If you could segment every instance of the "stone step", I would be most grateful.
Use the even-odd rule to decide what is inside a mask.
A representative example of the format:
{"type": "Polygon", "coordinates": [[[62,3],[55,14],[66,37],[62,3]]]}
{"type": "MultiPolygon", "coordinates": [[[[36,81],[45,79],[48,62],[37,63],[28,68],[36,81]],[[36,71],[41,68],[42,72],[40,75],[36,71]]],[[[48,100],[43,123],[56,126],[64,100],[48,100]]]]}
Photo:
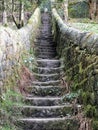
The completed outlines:
{"type": "Polygon", "coordinates": [[[49,34],[53,34],[51,32],[51,25],[50,27],[48,22],[47,24],[43,24],[43,26],[40,31],[41,32],[45,33],[46,32],[51,33],[49,34]]]}
{"type": "Polygon", "coordinates": [[[47,36],[49,35],[45,36],[44,32],[43,35],[42,33],[40,37],[39,38],[38,36],[36,40],[40,41],[44,40],[49,41],[47,40],[53,41],[53,36],[47,36]]]}
{"type": "Polygon", "coordinates": [[[55,44],[54,40],[53,42],[53,37],[50,37],[46,36],[45,38],[44,34],[42,35],[41,36],[41,37],[36,39],[35,43],[37,44],[41,44],[46,43],[55,44]]]}
{"type": "Polygon", "coordinates": [[[51,32],[43,31],[41,29],[40,34],[41,36],[52,37],[54,36],[51,34],[49,33],[51,32]]]}
{"type": "Polygon", "coordinates": [[[43,39],[39,39],[38,41],[38,38],[36,42],[33,43],[36,45],[47,45],[45,44],[50,45],[54,46],[56,43],[54,42],[53,41],[51,38],[47,38],[47,39],[43,37],[43,39]]]}
{"type": "Polygon", "coordinates": [[[38,48],[36,49],[35,47],[35,52],[45,52],[54,53],[55,52],[56,54],[56,49],[50,48],[52,49],[48,49],[44,48],[46,49],[42,48],[38,48]]]}
{"type": "Polygon", "coordinates": [[[54,97],[57,96],[61,96],[66,90],[66,88],[65,87],[57,86],[49,86],[43,85],[45,86],[38,85],[40,86],[29,86],[26,91],[32,96],[30,97],[34,96],[38,96],[39,98],[39,96],[43,97],[41,96],[45,97],[50,96],[54,97]]]}
{"type": "Polygon", "coordinates": [[[68,115],[72,115],[73,111],[72,108],[72,104],[67,103],[63,105],[51,106],[27,106],[29,105],[23,106],[19,106],[19,110],[20,110],[24,118],[25,117],[31,117],[35,118],[36,117],[40,118],[40,117],[44,118],[47,117],[45,118],[52,117],[64,117],[68,115]]]}
{"type": "Polygon", "coordinates": [[[35,49],[39,49],[50,50],[55,49],[56,51],[56,47],[48,46],[49,47],[45,46],[44,45],[44,49],[43,46],[35,46],[35,49]]]}
{"type": "Polygon", "coordinates": [[[35,51],[35,52],[36,55],[40,54],[45,56],[46,55],[51,55],[52,56],[56,55],[56,51],[49,51],[43,50],[45,51],[39,50],[37,51],[35,51]]]}
{"type": "Polygon", "coordinates": [[[64,67],[64,66],[59,67],[55,68],[51,67],[47,68],[49,67],[39,67],[35,66],[35,69],[34,67],[32,71],[40,74],[55,74],[55,73],[59,74],[63,71],[64,67]]]}
{"type": "Polygon", "coordinates": [[[34,53],[37,57],[38,55],[41,56],[39,55],[44,56],[51,56],[52,57],[57,56],[56,52],[44,51],[46,50],[42,51],[43,50],[39,51],[35,51],[34,53]]]}
{"type": "Polygon", "coordinates": [[[36,80],[37,79],[39,81],[45,82],[48,81],[55,80],[53,81],[58,80],[60,79],[60,74],[43,74],[33,73],[33,74],[36,80]]]}
{"type": "Polygon", "coordinates": [[[48,59],[40,59],[35,61],[38,63],[38,67],[49,67],[50,69],[50,67],[54,68],[59,67],[61,66],[62,60],[48,59]]]}
{"type": "Polygon", "coordinates": [[[48,42],[48,43],[44,41],[42,42],[44,43],[37,43],[33,45],[37,46],[39,49],[39,47],[46,48],[48,47],[55,48],[55,45],[51,43],[48,42]]]}
{"type": "Polygon", "coordinates": [[[53,106],[63,104],[63,100],[62,97],[24,97],[23,100],[24,103],[28,105],[39,106],[53,106]]]}
{"type": "Polygon", "coordinates": [[[43,55],[39,55],[35,57],[38,57],[36,58],[45,59],[51,59],[51,60],[55,58],[56,56],[55,54],[55,56],[43,55]]]}
{"type": "Polygon", "coordinates": [[[40,53],[41,52],[37,53],[35,51],[36,57],[43,57],[45,59],[50,57],[51,58],[56,57],[56,53],[51,53],[50,55],[47,51],[47,53],[42,52],[40,53]]]}
{"type": "Polygon", "coordinates": [[[56,85],[60,85],[61,81],[62,80],[59,80],[55,81],[51,80],[49,81],[43,82],[37,81],[33,81],[33,85],[46,86],[50,86],[51,85],[55,86],[56,85]]]}
{"type": "Polygon", "coordinates": [[[36,39],[34,42],[35,45],[45,45],[46,44],[51,45],[55,45],[56,43],[51,39],[46,40],[45,38],[41,39],[36,39]]]}
{"type": "Polygon", "coordinates": [[[44,39],[42,38],[48,39],[52,39],[53,41],[53,35],[49,34],[50,33],[41,32],[41,34],[38,38],[42,39],[40,38],[44,39]]]}
{"type": "Polygon", "coordinates": [[[75,117],[71,117],[67,116],[68,117],[56,118],[21,118],[17,120],[17,126],[21,127],[20,128],[19,130],[21,129],[26,130],[78,130],[79,128],[79,122],[75,117]]]}

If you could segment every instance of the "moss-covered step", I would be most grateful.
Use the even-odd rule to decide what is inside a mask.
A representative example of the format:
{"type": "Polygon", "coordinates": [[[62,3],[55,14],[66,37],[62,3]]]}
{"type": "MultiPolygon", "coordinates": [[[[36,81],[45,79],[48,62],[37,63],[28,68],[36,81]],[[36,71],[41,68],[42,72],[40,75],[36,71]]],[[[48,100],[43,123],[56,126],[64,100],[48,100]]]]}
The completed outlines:
{"type": "Polygon", "coordinates": [[[37,59],[36,61],[38,66],[41,67],[59,67],[60,66],[62,61],[61,60],[47,59],[37,59]]]}
{"type": "MultiPolygon", "coordinates": [[[[38,85],[40,86],[36,85],[34,86],[30,86],[26,88],[26,90],[29,95],[29,96],[33,97],[31,96],[38,96],[36,97],[40,96],[44,96],[42,97],[47,96],[54,96],[52,97],[57,96],[61,96],[64,92],[65,94],[66,88],[62,86],[57,86],[59,85],[55,86],[57,85],[53,86],[48,86],[44,85],[46,86],[38,85]]],[[[46,81],[46,83],[47,83],[47,82],[46,81]]],[[[57,81],[57,83],[58,83],[58,82],[57,81]]]]}
{"type": "Polygon", "coordinates": [[[44,46],[44,49],[43,46],[35,46],[34,50],[36,51],[37,49],[41,50],[45,49],[43,50],[56,50],[56,47],[48,46],[44,46]]]}
{"type": "Polygon", "coordinates": [[[55,80],[57,81],[51,80],[49,81],[42,82],[38,81],[33,81],[32,85],[33,84],[34,85],[43,86],[47,86],[54,85],[52,86],[59,85],[61,84],[61,80],[55,80]]]}
{"type": "Polygon", "coordinates": [[[39,39],[40,43],[42,41],[43,43],[43,40],[48,41],[48,40],[52,42],[53,44],[53,36],[51,35],[45,35],[44,31],[41,36],[37,37],[36,41],[37,40],[38,41],[39,39]]]}
{"type": "Polygon", "coordinates": [[[28,105],[32,105],[35,106],[33,105],[38,106],[53,106],[63,104],[63,102],[62,97],[24,97],[23,102],[28,105]]]}
{"type": "Polygon", "coordinates": [[[68,115],[71,116],[73,112],[72,105],[72,104],[67,103],[63,105],[51,106],[30,106],[26,105],[25,107],[25,105],[21,107],[19,107],[23,117],[28,117],[26,118],[30,117],[34,117],[33,118],[37,117],[38,118],[43,117],[43,118],[47,117],[45,118],[52,117],[64,117],[68,115]]]}
{"type": "Polygon", "coordinates": [[[53,81],[58,80],[59,80],[60,76],[60,74],[43,74],[33,73],[33,74],[36,79],[36,80],[44,82],[45,81],[55,80],[53,81]]]}
{"type": "Polygon", "coordinates": [[[17,126],[18,124],[19,128],[18,130],[23,130],[21,129],[26,130],[78,130],[79,128],[79,121],[73,117],[69,118],[71,117],[65,117],[61,118],[22,118],[17,121],[17,126]]]}
{"type": "Polygon", "coordinates": [[[50,68],[46,67],[36,67],[38,66],[34,67],[32,71],[36,73],[43,74],[55,74],[55,73],[59,74],[63,71],[64,67],[65,66],[55,67],[57,68],[49,67],[50,68]]]}
{"type": "Polygon", "coordinates": [[[46,44],[51,45],[53,45],[54,47],[55,43],[54,41],[53,43],[53,38],[49,37],[43,37],[43,34],[42,37],[41,35],[42,39],[38,39],[36,42],[33,43],[36,45],[41,45],[45,46],[46,44]]]}
{"type": "Polygon", "coordinates": [[[36,56],[40,55],[45,56],[46,55],[47,56],[51,56],[52,57],[56,56],[56,52],[51,52],[47,51],[49,52],[41,51],[36,51],[35,54],[36,56]]]}
{"type": "Polygon", "coordinates": [[[55,46],[55,44],[47,41],[42,40],[42,42],[41,43],[37,42],[36,41],[35,46],[40,47],[40,46],[44,48],[45,47],[50,47],[54,48],[55,46]]]}
{"type": "Polygon", "coordinates": [[[45,48],[38,48],[40,47],[34,49],[35,52],[50,52],[48,53],[53,52],[51,53],[56,52],[56,49],[54,48],[47,48],[43,49],[45,48]]]}
{"type": "Polygon", "coordinates": [[[54,55],[50,56],[52,55],[38,55],[37,58],[44,59],[53,59],[57,56],[56,55],[52,56],[54,55]]]}

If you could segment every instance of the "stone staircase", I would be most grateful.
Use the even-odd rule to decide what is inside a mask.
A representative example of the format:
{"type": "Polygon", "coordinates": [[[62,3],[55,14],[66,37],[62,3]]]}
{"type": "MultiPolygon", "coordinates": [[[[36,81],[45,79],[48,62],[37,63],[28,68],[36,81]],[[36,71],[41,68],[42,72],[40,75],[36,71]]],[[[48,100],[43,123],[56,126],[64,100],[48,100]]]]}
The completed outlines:
{"type": "Polygon", "coordinates": [[[53,41],[53,37],[51,31],[52,30],[51,23],[51,18],[49,14],[47,13],[43,13],[42,16],[42,25],[40,29],[40,35],[35,42],[36,52],[35,50],[36,60],[37,64],[33,71],[33,74],[37,80],[33,81],[33,85],[28,88],[28,90],[29,96],[25,97],[24,101],[26,105],[22,106],[20,109],[22,114],[22,118],[17,119],[18,125],[20,127],[19,130],[78,130],[79,124],[77,120],[73,117],[75,116],[73,110],[73,104],[63,100],[63,95],[65,91],[66,93],[66,87],[64,87],[61,83],[61,73],[63,70],[63,61],[59,59],[57,59],[57,56],[55,42],[53,41]]]}

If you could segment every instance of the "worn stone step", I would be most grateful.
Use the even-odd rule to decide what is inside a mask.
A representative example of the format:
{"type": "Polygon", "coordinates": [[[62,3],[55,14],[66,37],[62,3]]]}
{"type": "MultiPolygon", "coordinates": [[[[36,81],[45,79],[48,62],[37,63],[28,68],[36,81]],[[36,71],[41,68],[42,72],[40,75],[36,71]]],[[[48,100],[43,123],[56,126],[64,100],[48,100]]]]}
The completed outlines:
{"type": "Polygon", "coordinates": [[[55,81],[51,80],[49,81],[43,82],[37,81],[33,81],[33,85],[46,86],[50,86],[51,85],[55,86],[56,85],[60,85],[61,84],[61,80],[57,80],[55,81]]]}
{"type": "Polygon", "coordinates": [[[17,120],[17,126],[21,127],[19,129],[19,130],[23,130],[21,129],[26,130],[78,130],[79,128],[79,122],[75,117],[71,117],[67,116],[68,117],[56,118],[21,118],[17,120]]]}
{"type": "Polygon", "coordinates": [[[32,105],[35,106],[33,105],[38,106],[53,106],[63,104],[63,100],[62,97],[24,97],[23,100],[24,103],[28,105],[32,105]]]}
{"type": "Polygon", "coordinates": [[[50,45],[54,46],[54,45],[57,43],[53,42],[52,38],[44,38],[44,37],[41,39],[39,39],[35,42],[33,43],[36,45],[47,45],[45,44],[50,45]]]}
{"type": "Polygon", "coordinates": [[[51,58],[56,57],[56,53],[52,53],[46,52],[47,53],[42,52],[36,53],[35,51],[36,57],[43,57],[44,59],[48,57],[49,58],[50,57],[51,58]]]}
{"type": "Polygon", "coordinates": [[[43,50],[45,51],[39,50],[34,52],[36,53],[34,54],[39,55],[37,54],[45,55],[49,55],[53,56],[56,55],[56,51],[49,51],[43,50]]]}
{"type": "Polygon", "coordinates": [[[38,55],[37,58],[44,59],[53,59],[57,56],[55,55],[56,56],[51,56],[47,55],[49,56],[45,55],[38,55]]]}
{"type": "Polygon", "coordinates": [[[44,40],[49,41],[53,41],[53,36],[47,36],[49,35],[46,36],[44,32],[43,35],[42,33],[40,37],[36,37],[38,38],[36,40],[40,41],[44,40]]]}
{"type": "Polygon", "coordinates": [[[46,56],[42,55],[38,55],[37,58],[44,59],[51,59],[51,60],[55,58],[57,56],[48,56],[44,55],[46,56]]]}
{"type": "Polygon", "coordinates": [[[52,67],[57,68],[55,67],[60,67],[62,62],[62,60],[48,59],[40,59],[35,61],[38,63],[38,67],[50,67],[48,68],[52,67]]]}
{"type": "Polygon", "coordinates": [[[35,48],[35,52],[45,52],[54,53],[55,52],[56,54],[56,49],[50,48],[52,49],[48,49],[44,48],[46,49],[42,48],[35,48]]]}
{"type": "Polygon", "coordinates": [[[38,55],[45,56],[53,56],[51,57],[57,56],[57,53],[55,52],[49,51],[43,50],[45,51],[40,50],[42,51],[35,51],[35,55],[38,56],[38,55]]]}
{"type": "Polygon", "coordinates": [[[49,86],[43,85],[45,86],[38,85],[40,86],[29,86],[26,91],[32,96],[30,97],[35,96],[39,96],[37,97],[42,96],[40,97],[44,96],[42,97],[49,96],[53,96],[53,97],[57,96],[61,96],[66,90],[66,88],[65,87],[57,86],[49,86]]]}
{"type": "Polygon", "coordinates": [[[47,41],[47,38],[50,39],[54,40],[53,39],[53,35],[50,34],[45,32],[41,31],[41,34],[38,38],[42,39],[41,38],[43,39],[44,37],[47,41]]]}
{"type": "Polygon", "coordinates": [[[56,51],[56,47],[48,46],[49,47],[45,46],[44,45],[44,49],[43,46],[35,46],[35,49],[39,49],[50,50],[55,49],[56,51]]]}
{"type": "Polygon", "coordinates": [[[43,45],[47,44],[50,45],[55,45],[56,44],[52,39],[46,38],[42,37],[44,38],[38,39],[37,38],[34,42],[35,45],[43,45]],[[47,40],[46,41],[46,39],[47,39],[47,40]]]}
{"type": "Polygon", "coordinates": [[[33,74],[36,80],[37,79],[39,81],[45,82],[48,81],[55,80],[59,80],[60,78],[60,74],[55,74],[57,73],[53,74],[43,74],[33,73],[33,74]]]}
{"type": "Polygon", "coordinates": [[[45,118],[46,116],[46,118],[51,117],[64,117],[68,115],[72,115],[73,111],[72,108],[72,104],[67,103],[63,105],[51,106],[27,106],[29,105],[23,106],[19,106],[19,108],[24,118],[25,117],[35,117],[33,118],[37,117],[40,118],[41,117],[45,118]]]}
{"type": "Polygon", "coordinates": [[[40,45],[44,45],[42,46],[47,45],[55,46],[55,42],[54,42],[51,40],[47,40],[41,39],[40,41],[38,40],[33,43],[38,46],[40,45]]]}
{"type": "Polygon", "coordinates": [[[59,67],[55,68],[51,67],[47,68],[49,67],[39,67],[35,66],[32,71],[40,74],[55,74],[55,73],[59,74],[63,71],[64,67],[64,66],[59,67]]]}
{"type": "Polygon", "coordinates": [[[51,47],[52,48],[56,48],[54,44],[48,42],[48,43],[43,41],[43,43],[37,43],[33,45],[37,46],[39,49],[39,47],[46,48],[51,47]]]}

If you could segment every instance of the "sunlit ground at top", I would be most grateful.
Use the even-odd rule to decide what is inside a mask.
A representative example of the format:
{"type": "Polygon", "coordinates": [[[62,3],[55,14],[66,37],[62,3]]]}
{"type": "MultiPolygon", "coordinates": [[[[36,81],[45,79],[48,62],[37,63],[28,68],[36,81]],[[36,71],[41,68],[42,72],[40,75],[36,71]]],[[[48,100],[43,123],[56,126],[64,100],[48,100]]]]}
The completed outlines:
{"type": "Polygon", "coordinates": [[[85,19],[81,18],[83,19],[71,19],[68,21],[70,26],[72,26],[83,31],[93,32],[94,33],[98,33],[98,23],[96,23],[96,22],[89,19],[83,18],[85,19]]]}

